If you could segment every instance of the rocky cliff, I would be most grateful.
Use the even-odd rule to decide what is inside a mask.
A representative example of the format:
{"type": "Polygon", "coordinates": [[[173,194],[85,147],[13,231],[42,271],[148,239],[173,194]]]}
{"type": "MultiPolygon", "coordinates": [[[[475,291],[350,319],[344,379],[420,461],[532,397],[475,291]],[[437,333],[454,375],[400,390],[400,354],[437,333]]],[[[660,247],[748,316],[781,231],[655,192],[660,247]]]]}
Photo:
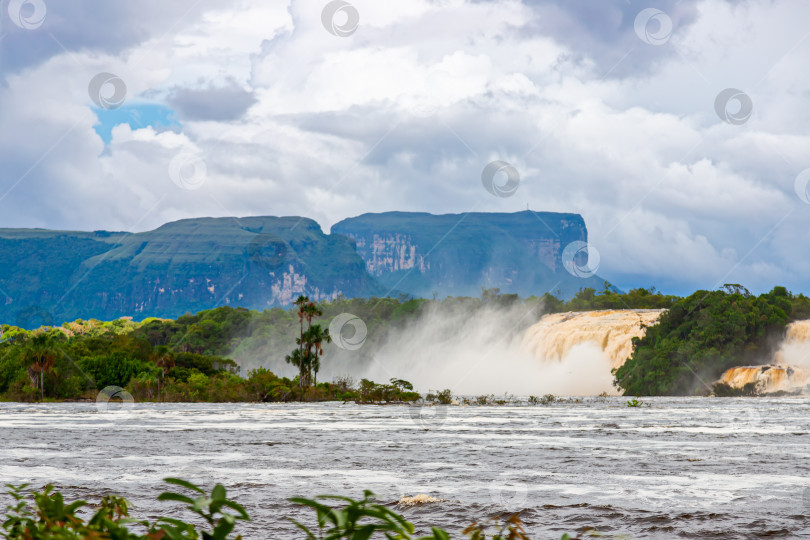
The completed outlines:
{"type": "Polygon", "coordinates": [[[289,305],[300,293],[319,300],[331,299],[341,294],[348,296],[368,296],[385,292],[368,273],[348,238],[337,235],[325,235],[318,224],[310,219],[294,217],[252,217],[248,218],[208,218],[184,220],[167,224],[153,231],[134,234],[98,231],[93,233],[35,230],[0,229],[0,321],[27,327],[80,318],[109,319],[127,315],[139,319],[149,316],[175,317],[185,313],[226,305],[260,309],[273,306],[289,305]]]}
{"type": "Polygon", "coordinates": [[[339,222],[330,231],[351,237],[370,274],[389,290],[403,291],[417,296],[446,295],[478,295],[482,287],[499,288],[504,292],[527,296],[559,291],[567,296],[586,286],[601,287],[601,281],[596,276],[585,279],[573,276],[563,269],[562,253],[566,246],[575,241],[587,242],[587,229],[581,216],[573,214],[525,211],[516,213],[479,213],[436,215],[422,213],[392,212],[377,214],[366,214],[339,222]]]}
{"type": "Polygon", "coordinates": [[[149,316],[172,317],[224,305],[261,309],[274,306],[288,306],[300,293],[320,301],[342,295],[349,297],[407,293],[417,296],[478,295],[483,286],[526,296],[559,290],[568,295],[585,286],[599,286],[598,278],[579,279],[562,269],[561,252],[569,242],[588,239],[584,223],[579,215],[542,213],[442,215],[399,213],[368,214],[337,223],[329,236],[310,218],[290,217],[208,218],[181,220],[144,233],[0,229],[0,322],[30,327],[82,318],[110,319],[126,315],[141,319],[149,316]]]}

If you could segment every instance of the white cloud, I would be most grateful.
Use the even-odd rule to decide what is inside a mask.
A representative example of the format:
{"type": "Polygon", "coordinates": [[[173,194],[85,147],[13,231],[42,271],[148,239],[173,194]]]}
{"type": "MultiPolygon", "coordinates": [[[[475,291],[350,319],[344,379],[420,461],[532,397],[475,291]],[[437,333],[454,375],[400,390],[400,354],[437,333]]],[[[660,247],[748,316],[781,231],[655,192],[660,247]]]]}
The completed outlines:
{"type": "Polygon", "coordinates": [[[7,37],[12,53],[33,40],[51,53],[20,54],[0,90],[0,226],[144,230],[173,219],[204,215],[307,215],[327,228],[340,219],[361,213],[399,209],[438,212],[542,210],[582,212],[603,259],[599,273],[625,287],[659,283],[678,291],[711,286],[724,277],[765,289],[778,282],[809,291],[810,256],[803,252],[810,226],[810,209],[793,194],[794,176],[810,165],[808,122],[810,39],[804,27],[810,8],[798,0],[782,2],[705,0],[686,7],[671,2],[665,6],[677,24],[670,43],[656,47],[641,42],[632,31],[636,7],[603,4],[603,18],[586,18],[576,2],[469,2],[461,0],[383,4],[369,0],[355,1],[361,27],[346,39],[328,33],[321,24],[322,0],[266,1],[236,0],[213,3],[180,3],[167,11],[154,2],[104,23],[73,23],[98,39],[64,37],[62,25],[7,37]],[[98,71],[111,71],[126,81],[131,102],[161,101],[177,88],[202,89],[237,84],[257,101],[235,120],[186,122],[180,134],[118,126],[107,149],[96,133],[86,84],[98,71]],[[495,199],[480,187],[480,171],[492,159],[506,159],[519,169],[523,183],[513,199],[495,199]],[[714,96],[726,87],[738,87],[753,97],[755,115],[743,126],[724,125],[714,112],[714,96]],[[208,173],[200,189],[182,190],[168,177],[169,162],[185,148],[201,153],[208,173]],[[51,48],[49,31],[70,49],[51,48]]]}

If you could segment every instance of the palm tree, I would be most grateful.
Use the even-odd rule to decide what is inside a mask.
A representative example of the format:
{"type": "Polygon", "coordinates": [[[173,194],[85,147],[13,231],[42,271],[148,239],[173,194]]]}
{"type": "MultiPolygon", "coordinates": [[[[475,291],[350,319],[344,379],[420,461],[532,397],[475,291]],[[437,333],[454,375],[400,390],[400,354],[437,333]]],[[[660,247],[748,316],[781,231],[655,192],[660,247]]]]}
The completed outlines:
{"type": "Polygon", "coordinates": [[[53,339],[45,333],[40,333],[31,337],[25,350],[23,359],[28,369],[29,376],[36,377],[35,381],[39,387],[41,400],[44,400],[44,375],[52,370],[56,360],[58,352],[53,339]]]}
{"type": "MultiPolygon", "coordinates": [[[[289,364],[296,366],[299,370],[299,386],[303,388],[304,384],[304,379],[303,374],[304,366],[302,350],[300,348],[294,350],[291,354],[285,356],[285,361],[289,364]]],[[[300,345],[303,344],[303,340],[296,338],[296,342],[300,345]]]]}
{"type": "Polygon", "coordinates": [[[303,334],[303,353],[301,367],[301,374],[302,386],[308,386],[312,384],[316,384],[316,375],[320,367],[320,358],[323,354],[323,343],[331,340],[327,330],[322,329],[320,325],[316,324],[309,327],[303,334]]]}
{"type": "Polygon", "coordinates": [[[299,361],[303,356],[303,323],[305,318],[307,307],[311,302],[307,296],[300,295],[293,304],[298,308],[297,314],[299,319],[300,329],[299,337],[296,341],[299,346],[299,356],[298,354],[299,361]]]}
{"type": "Polygon", "coordinates": [[[174,358],[167,346],[158,346],[152,356],[156,366],[159,369],[158,374],[158,382],[157,397],[159,402],[165,398],[165,377],[168,373],[175,365],[174,358]]]}
{"type": "Polygon", "coordinates": [[[317,376],[320,366],[320,358],[323,354],[323,342],[331,342],[331,338],[327,330],[322,329],[320,325],[317,324],[310,327],[307,332],[307,341],[310,352],[308,356],[309,361],[308,368],[308,379],[312,376],[313,384],[317,386],[317,376]]]}
{"type": "Polygon", "coordinates": [[[312,324],[315,318],[323,315],[322,310],[306,296],[300,295],[293,304],[298,308],[297,313],[299,320],[299,335],[296,339],[297,349],[285,357],[286,362],[299,367],[299,386],[304,389],[317,380],[317,373],[320,367],[320,358],[323,354],[323,343],[331,341],[328,331],[323,330],[320,325],[312,324]],[[304,320],[307,324],[307,330],[304,329],[304,320]]]}
{"type": "Polygon", "coordinates": [[[307,320],[308,326],[311,330],[312,325],[312,321],[315,317],[323,315],[323,311],[318,308],[316,304],[312,302],[308,302],[304,307],[304,316],[307,320]]]}

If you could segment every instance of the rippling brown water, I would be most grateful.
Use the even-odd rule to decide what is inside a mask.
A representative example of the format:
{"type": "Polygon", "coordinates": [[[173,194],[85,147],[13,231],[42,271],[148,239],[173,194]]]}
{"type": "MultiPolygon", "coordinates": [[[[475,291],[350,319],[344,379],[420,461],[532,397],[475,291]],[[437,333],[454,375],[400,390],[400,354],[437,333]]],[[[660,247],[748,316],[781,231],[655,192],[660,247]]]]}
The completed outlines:
{"type": "Polygon", "coordinates": [[[362,406],[337,404],[138,404],[130,411],[100,412],[94,404],[0,404],[0,478],[4,482],[30,482],[38,487],[50,481],[69,495],[89,499],[110,492],[125,494],[134,502],[138,516],[165,515],[172,506],[154,501],[165,476],[180,476],[207,485],[222,481],[236,500],[244,504],[255,521],[244,526],[245,538],[302,538],[283,517],[291,515],[310,523],[285,501],[289,496],[337,493],[359,496],[365,487],[393,506],[403,496],[426,494],[445,501],[399,509],[425,533],[431,524],[457,531],[474,520],[507,511],[520,511],[532,538],[552,538],[590,526],[609,535],[624,534],[634,538],[705,538],[810,537],[810,404],[807,399],[761,399],[653,398],[649,408],[627,408],[622,398],[591,398],[579,403],[557,403],[549,406],[455,407],[362,406]]]}

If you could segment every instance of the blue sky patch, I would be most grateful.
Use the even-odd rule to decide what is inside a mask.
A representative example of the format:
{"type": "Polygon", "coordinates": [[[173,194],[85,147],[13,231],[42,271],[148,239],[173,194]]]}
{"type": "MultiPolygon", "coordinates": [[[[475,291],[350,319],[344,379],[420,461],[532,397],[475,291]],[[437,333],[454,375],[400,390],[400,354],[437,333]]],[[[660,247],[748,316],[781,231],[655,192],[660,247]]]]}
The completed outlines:
{"type": "Polygon", "coordinates": [[[179,131],[181,126],[174,111],[166,106],[158,104],[137,104],[133,105],[126,105],[116,109],[110,110],[94,107],[93,109],[98,119],[98,123],[93,126],[95,130],[107,146],[111,141],[113,127],[122,124],[127,124],[134,130],[151,126],[157,131],[163,131],[170,130],[179,131]]]}

